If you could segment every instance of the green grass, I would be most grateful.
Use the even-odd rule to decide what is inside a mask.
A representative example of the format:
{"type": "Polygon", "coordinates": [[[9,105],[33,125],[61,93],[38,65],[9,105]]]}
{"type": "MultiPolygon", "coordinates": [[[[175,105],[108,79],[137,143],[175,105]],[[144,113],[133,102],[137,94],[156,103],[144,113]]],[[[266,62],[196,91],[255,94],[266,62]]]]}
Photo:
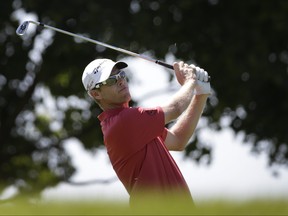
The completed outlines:
{"type": "Polygon", "coordinates": [[[0,215],[77,215],[288,215],[288,200],[283,199],[263,200],[254,200],[237,202],[225,201],[221,200],[217,201],[209,201],[198,203],[195,207],[191,207],[191,205],[186,205],[182,202],[177,203],[173,202],[162,202],[158,199],[150,199],[143,201],[133,208],[130,208],[128,204],[119,202],[106,202],[92,201],[88,202],[74,201],[67,202],[53,201],[47,201],[43,202],[39,201],[32,201],[27,202],[27,199],[23,199],[0,204],[0,215]]]}

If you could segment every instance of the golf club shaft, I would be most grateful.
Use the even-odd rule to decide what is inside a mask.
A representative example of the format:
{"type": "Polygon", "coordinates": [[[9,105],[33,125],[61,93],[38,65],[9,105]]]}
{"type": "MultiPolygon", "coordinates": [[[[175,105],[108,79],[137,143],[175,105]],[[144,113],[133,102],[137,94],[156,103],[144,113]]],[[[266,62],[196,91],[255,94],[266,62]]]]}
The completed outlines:
{"type": "Polygon", "coordinates": [[[42,27],[50,29],[54,31],[59,32],[64,34],[69,35],[73,37],[81,39],[95,44],[98,45],[124,53],[128,55],[141,58],[146,60],[163,66],[170,69],[173,69],[173,66],[164,62],[159,60],[155,60],[143,55],[138,54],[124,49],[107,44],[102,42],[85,37],[78,34],[76,34],[60,29],[50,26],[40,22],[32,21],[26,21],[42,27]]]}
{"type": "MultiPolygon", "coordinates": [[[[95,40],[85,37],[81,35],[72,33],[64,30],[53,27],[40,22],[30,20],[24,22],[17,28],[16,33],[19,35],[24,35],[30,23],[34,24],[43,28],[47,28],[52,30],[58,32],[71,36],[75,38],[81,39],[92,43],[98,45],[111,49],[115,50],[119,52],[124,53],[128,55],[136,57],[141,58],[148,61],[153,62],[160,65],[173,70],[173,65],[165,63],[165,62],[159,60],[155,60],[143,55],[136,53],[117,47],[111,45],[95,40]]],[[[208,78],[208,83],[210,80],[210,75],[208,78]]]]}

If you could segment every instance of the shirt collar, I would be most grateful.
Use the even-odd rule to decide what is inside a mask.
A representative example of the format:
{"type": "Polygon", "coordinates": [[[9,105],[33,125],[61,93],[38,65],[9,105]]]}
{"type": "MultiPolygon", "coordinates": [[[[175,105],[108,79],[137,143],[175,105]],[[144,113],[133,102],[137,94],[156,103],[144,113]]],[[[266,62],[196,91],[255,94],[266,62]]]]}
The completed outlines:
{"type": "Polygon", "coordinates": [[[123,110],[127,108],[122,107],[120,108],[110,109],[102,112],[98,117],[99,120],[102,121],[111,116],[117,115],[119,113],[123,110]]]}

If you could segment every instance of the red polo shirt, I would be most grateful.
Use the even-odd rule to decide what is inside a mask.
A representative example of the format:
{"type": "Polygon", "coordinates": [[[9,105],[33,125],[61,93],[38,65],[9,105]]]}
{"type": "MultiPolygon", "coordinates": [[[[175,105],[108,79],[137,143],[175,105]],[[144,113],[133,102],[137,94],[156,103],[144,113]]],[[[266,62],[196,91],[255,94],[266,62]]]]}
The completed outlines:
{"type": "Polygon", "coordinates": [[[159,107],[154,109],[134,108],[122,108],[105,111],[98,116],[101,123],[102,130],[104,137],[104,141],[110,160],[117,175],[130,195],[131,200],[137,193],[147,189],[159,192],[163,195],[177,191],[185,194],[191,199],[189,189],[179,169],[164,143],[168,131],[165,127],[164,114],[162,109],[159,107]]]}

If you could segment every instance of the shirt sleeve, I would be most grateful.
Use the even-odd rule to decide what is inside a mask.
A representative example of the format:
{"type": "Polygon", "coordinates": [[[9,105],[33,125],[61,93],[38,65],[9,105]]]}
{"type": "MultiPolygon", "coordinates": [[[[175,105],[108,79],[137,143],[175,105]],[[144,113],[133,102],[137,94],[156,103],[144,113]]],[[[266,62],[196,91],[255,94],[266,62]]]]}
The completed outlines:
{"type": "Polygon", "coordinates": [[[169,130],[165,127],[161,136],[161,137],[163,141],[164,142],[167,136],[168,131],[169,130]]]}

